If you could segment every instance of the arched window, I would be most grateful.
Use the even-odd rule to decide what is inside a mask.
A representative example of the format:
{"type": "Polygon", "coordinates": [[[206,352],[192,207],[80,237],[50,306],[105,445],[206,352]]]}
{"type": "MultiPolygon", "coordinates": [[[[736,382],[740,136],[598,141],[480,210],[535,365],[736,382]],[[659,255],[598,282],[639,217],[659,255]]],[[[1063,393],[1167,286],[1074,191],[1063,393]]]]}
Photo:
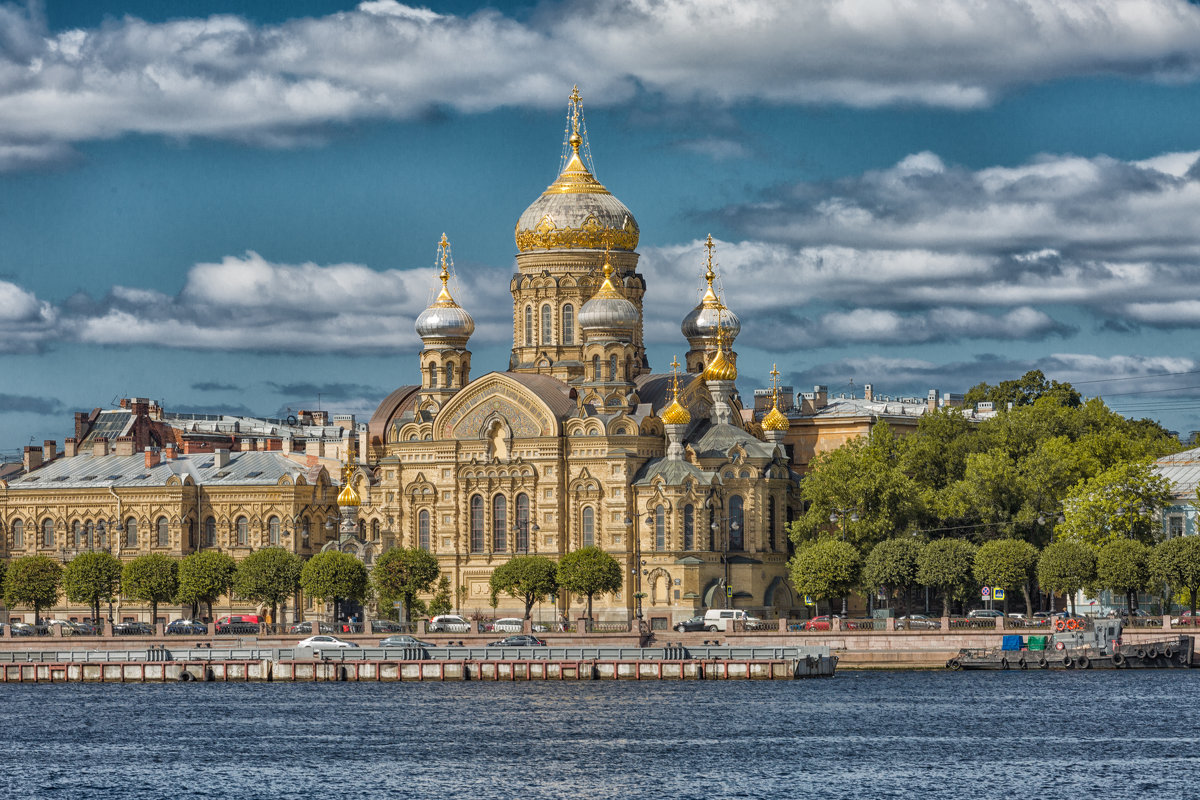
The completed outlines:
{"type": "Polygon", "coordinates": [[[271,516],[268,521],[269,544],[274,545],[280,545],[280,522],[279,518],[275,516],[271,516]]]}
{"type": "Polygon", "coordinates": [[[768,502],[767,527],[768,547],[772,549],[776,548],[777,521],[776,520],[776,503],[774,497],[769,497],[768,502]]]}
{"type": "Polygon", "coordinates": [[[104,548],[106,545],[106,527],[103,521],[96,522],[95,535],[93,543],[96,548],[104,548]]]}
{"type": "Polygon", "coordinates": [[[41,546],[44,548],[52,548],[54,545],[54,522],[50,519],[45,519],[42,525],[42,541],[41,546]]]}
{"type": "Polygon", "coordinates": [[[552,310],[549,304],[541,306],[541,344],[552,344],[552,310]]]}
{"type": "Polygon", "coordinates": [[[524,341],[526,346],[533,346],[533,313],[532,306],[527,305],[525,309],[524,320],[525,318],[524,331],[524,341]]]}
{"type": "Polygon", "coordinates": [[[375,542],[380,541],[381,535],[381,526],[379,520],[373,520],[371,524],[371,540],[375,542]]]}
{"type": "Polygon", "coordinates": [[[196,536],[195,521],[189,518],[186,523],[187,531],[187,543],[189,550],[194,550],[196,547],[196,536]]]}
{"type": "Polygon", "coordinates": [[[729,500],[729,514],[730,518],[729,531],[730,550],[739,551],[744,550],[745,532],[744,513],[744,501],[740,495],[732,495],[729,500]]]}
{"type": "Polygon", "coordinates": [[[444,371],[444,385],[448,388],[453,387],[454,383],[455,366],[452,362],[448,362],[445,366],[444,371]]]}
{"type": "Polygon", "coordinates": [[[626,382],[632,380],[633,368],[633,358],[631,355],[627,355],[625,359],[624,366],[625,370],[624,374],[626,382]]]}
{"type": "Polygon", "coordinates": [[[157,523],[157,547],[164,548],[169,546],[169,526],[168,519],[164,516],[158,518],[157,523]]]}
{"type": "Polygon", "coordinates": [[[77,544],[78,548],[85,549],[91,547],[94,533],[94,523],[90,520],[85,523],[82,538],[77,544]]]}
{"type": "Polygon", "coordinates": [[[437,365],[431,363],[429,366],[429,384],[430,388],[437,388],[438,384],[437,365]]]}
{"type": "Polygon", "coordinates": [[[562,343],[565,345],[573,345],[574,313],[573,305],[567,302],[562,309],[562,343]]]}
{"type": "Polygon", "coordinates": [[[301,533],[301,545],[306,548],[309,546],[310,528],[310,520],[306,518],[302,522],[300,527],[301,533]]]}
{"type": "Polygon", "coordinates": [[[496,495],[493,499],[493,552],[502,553],[507,551],[507,517],[506,498],[502,495],[496,495]]]}
{"type": "Polygon", "coordinates": [[[135,549],[138,545],[138,537],[137,522],[135,518],[131,517],[126,520],[124,541],[122,546],[125,548],[135,549]]]}
{"type": "Polygon", "coordinates": [[[600,358],[598,355],[594,355],[592,359],[592,379],[597,382],[603,379],[602,378],[600,368],[600,358]]]}
{"type": "Polygon", "coordinates": [[[470,540],[469,544],[471,553],[482,553],[484,548],[484,535],[483,531],[484,521],[484,502],[481,495],[473,495],[470,500],[470,519],[469,532],[470,540]]]}
{"type": "Polygon", "coordinates": [[[617,379],[617,368],[618,360],[617,356],[614,354],[610,356],[609,373],[609,381],[615,382],[617,379]]]}
{"type": "Polygon", "coordinates": [[[430,512],[427,510],[421,510],[418,515],[418,547],[426,551],[430,551],[430,512]]]}
{"type": "Polygon", "coordinates": [[[654,516],[655,540],[655,550],[662,551],[666,549],[665,526],[665,509],[661,504],[655,507],[654,516]]]}
{"type": "Polygon", "coordinates": [[[529,549],[530,525],[530,505],[528,495],[521,493],[516,496],[516,522],[517,528],[515,548],[517,552],[527,553],[529,549]]]}
{"type": "Polygon", "coordinates": [[[72,526],[72,538],[70,539],[70,543],[77,548],[81,547],[83,532],[83,527],[81,521],[75,521],[72,526]]]}
{"type": "Polygon", "coordinates": [[[241,516],[236,519],[236,534],[237,546],[249,546],[249,533],[248,518],[241,516]]]}
{"type": "Polygon", "coordinates": [[[12,522],[13,544],[14,549],[20,549],[24,547],[23,534],[23,521],[19,519],[12,522]]]}
{"type": "Polygon", "coordinates": [[[208,516],[204,523],[204,531],[203,536],[204,542],[204,546],[211,547],[216,546],[216,521],[214,517],[208,516]]]}
{"type": "Polygon", "coordinates": [[[686,504],[683,510],[683,550],[690,551],[695,549],[694,525],[695,521],[694,506],[690,504],[686,504]]]}
{"type": "Polygon", "coordinates": [[[367,535],[366,537],[367,529],[366,524],[366,520],[360,519],[357,524],[357,531],[358,535],[361,540],[366,541],[367,535]]]}
{"type": "Polygon", "coordinates": [[[583,547],[592,547],[595,545],[594,528],[594,508],[587,506],[582,509],[581,519],[582,523],[581,539],[583,547]]]}

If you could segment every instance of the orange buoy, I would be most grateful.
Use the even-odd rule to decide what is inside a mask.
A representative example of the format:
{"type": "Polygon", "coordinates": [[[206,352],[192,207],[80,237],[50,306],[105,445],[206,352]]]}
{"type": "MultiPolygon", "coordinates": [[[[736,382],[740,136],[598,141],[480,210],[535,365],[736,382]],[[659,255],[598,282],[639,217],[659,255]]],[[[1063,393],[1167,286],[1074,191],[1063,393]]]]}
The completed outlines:
{"type": "Polygon", "coordinates": [[[1078,622],[1073,618],[1066,620],[1066,626],[1069,631],[1074,631],[1078,629],[1078,622]]]}
{"type": "Polygon", "coordinates": [[[1055,623],[1055,630],[1060,632],[1064,630],[1066,626],[1064,620],[1058,619],[1055,623]]]}

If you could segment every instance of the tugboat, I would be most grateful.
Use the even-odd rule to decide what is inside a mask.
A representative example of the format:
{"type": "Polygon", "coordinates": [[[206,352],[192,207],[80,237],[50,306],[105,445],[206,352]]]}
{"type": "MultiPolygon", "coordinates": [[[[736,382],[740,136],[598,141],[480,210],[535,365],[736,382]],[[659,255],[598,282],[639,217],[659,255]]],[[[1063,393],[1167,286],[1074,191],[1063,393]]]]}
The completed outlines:
{"type": "Polygon", "coordinates": [[[1049,637],[1028,637],[1044,641],[1044,649],[1022,647],[1022,636],[1006,634],[1001,648],[965,648],[947,662],[946,667],[952,670],[1059,669],[1143,669],[1188,668],[1193,664],[1194,642],[1192,636],[1180,635],[1150,642],[1123,644],[1121,637],[1123,626],[1119,620],[1100,620],[1090,624],[1072,619],[1056,621],[1056,631],[1049,637]]]}

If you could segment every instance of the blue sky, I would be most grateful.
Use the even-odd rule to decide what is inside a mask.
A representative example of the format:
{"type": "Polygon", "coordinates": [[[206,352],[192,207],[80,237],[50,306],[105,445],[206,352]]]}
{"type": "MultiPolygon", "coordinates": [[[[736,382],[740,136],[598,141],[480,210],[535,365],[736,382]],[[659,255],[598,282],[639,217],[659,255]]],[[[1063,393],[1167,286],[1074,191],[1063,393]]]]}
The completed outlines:
{"type": "Polygon", "coordinates": [[[366,416],[393,387],[413,381],[419,344],[411,322],[433,296],[436,243],[444,230],[453,244],[458,298],[476,317],[474,374],[505,368],[509,348],[514,221],[556,175],[569,89],[581,86],[597,176],[632,209],[640,224],[648,345],[656,370],[687,349],[678,323],[700,295],[704,236],[712,232],[726,300],[744,321],[737,348],[743,394],[766,384],[772,362],[797,390],[827,383],[832,391],[917,396],[1011,378],[1037,367],[1132,416],[1150,416],[1181,432],[1200,428],[1200,7],[1178,0],[1020,4],[990,0],[937,0],[925,3],[640,0],[408,6],[395,2],[79,2],[0,4],[0,453],[70,434],[70,414],[136,395],[162,400],[168,409],[275,414],[317,406],[366,416]]]}

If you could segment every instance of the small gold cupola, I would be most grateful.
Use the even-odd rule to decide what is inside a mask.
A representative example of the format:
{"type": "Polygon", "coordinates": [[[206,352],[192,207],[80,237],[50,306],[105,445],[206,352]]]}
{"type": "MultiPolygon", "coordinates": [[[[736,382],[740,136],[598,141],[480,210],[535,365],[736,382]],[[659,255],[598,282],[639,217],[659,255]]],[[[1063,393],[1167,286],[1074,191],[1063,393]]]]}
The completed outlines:
{"type": "Polygon", "coordinates": [[[761,423],[762,427],[765,431],[787,431],[790,427],[790,423],[786,416],[778,409],[779,390],[777,365],[773,365],[771,373],[773,396],[771,409],[764,417],[761,423]]]}
{"type": "MultiPolygon", "coordinates": [[[[718,322],[717,329],[717,349],[715,355],[705,368],[701,376],[704,381],[734,381],[737,377],[737,367],[725,357],[725,348],[724,329],[718,322]]],[[[718,308],[718,316],[723,309],[718,308]]]]}
{"type": "Polygon", "coordinates": [[[346,463],[343,467],[343,479],[344,487],[339,494],[337,498],[337,505],[341,508],[355,508],[361,506],[361,498],[352,486],[351,479],[355,468],[349,462],[348,458],[346,463]]]}
{"type": "Polygon", "coordinates": [[[664,424],[673,425],[690,423],[691,419],[689,411],[679,401],[678,369],[680,365],[676,357],[671,364],[673,371],[673,400],[662,413],[661,418],[664,424]]]}

